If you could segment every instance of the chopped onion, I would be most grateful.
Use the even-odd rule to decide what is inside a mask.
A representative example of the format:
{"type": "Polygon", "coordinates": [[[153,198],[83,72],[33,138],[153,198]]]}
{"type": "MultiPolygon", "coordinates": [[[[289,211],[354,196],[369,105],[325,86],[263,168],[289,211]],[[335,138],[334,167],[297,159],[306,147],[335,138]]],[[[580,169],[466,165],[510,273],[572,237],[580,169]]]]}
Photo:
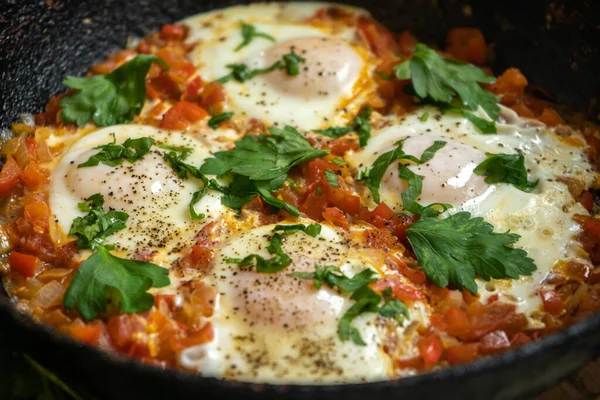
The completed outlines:
{"type": "Polygon", "coordinates": [[[35,138],[37,145],[37,154],[39,161],[43,163],[51,161],[54,157],[47,143],[48,135],[48,129],[36,129],[35,134],[35,138]]]}
{"type": "Polygon", "coordinates": [[[39,290],[33,298],[31,302],[33,306],[42,308],[43,309],[47,309],[61,304],[64,296],[65,291],[65,287],[57,281],[50,281],[39,290]]]}

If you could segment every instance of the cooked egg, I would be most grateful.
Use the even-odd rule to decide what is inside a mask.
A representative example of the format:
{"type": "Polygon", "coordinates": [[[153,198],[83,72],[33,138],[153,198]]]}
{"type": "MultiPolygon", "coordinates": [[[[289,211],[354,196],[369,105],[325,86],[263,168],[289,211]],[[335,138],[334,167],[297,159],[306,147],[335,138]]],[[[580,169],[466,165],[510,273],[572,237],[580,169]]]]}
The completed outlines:
{"type": "Polygon", "coordinates": [[[368,53],[356,40],[356,31],[351,27],[333,29],[325,25],[312,25],[304,21],[308,10],[317,11],[323,4],[292,5],[263,4],[235,7],[190,18],[183,22],[190,27],[189,43],[195,43],[195,47],[190,56],[203,79],[213,81],[228,75],[231,71],[227,66],[234,64],[244,64],[252,69],[266,69],[292,51],[306,61],[299,64],[299,75],[288,76],[285,70],[278,70],[257,76],[242,83],[231,80],[225,84],[228,100],[227,108],[249,118],[256,118],[267,124],[289,124],[305,130],[319,128],[325,125],[343,123],[349,119],[363,103],[360,99],[373,89],[372,70],[368,53]],[[271,36],[275,41],[262,37],[255,37],[246,47],[236,50],[242,41],[241,22],[254,25],[257,31],[271,36]],[[295,6],[300,12],[292,12],[295,6]]]}
{"type": "Polygon", "coordinates": [[[190,147],[193,151],[185,162],[199,166],[210,154],[206,146],[194,136],[173,132],[162,131],[152,127],[137,125],[121,125],[98,130],[81,137],[66,150],[53,171],[50,204],[56,221],[63,234],[67,234],[74,219],[85,214],[79,210],[77,204],[83,202],[93,194],[99,193],[105,198],[104,209],[124,211],[129,215],[126,228],[108,237],[106,242],[114,244],[128,257],[135,257],[142,251],[161,255],[155,260],[168,264],[167,258],[172,259],[183,247],[193,244],[193,237],[205,223],[218,217],[223,211],[219,195],[211,191],[194,206],[196,212],[207,215],[201,220],[191,220],[189,208],[193,193],[201,188],[202,183],[195,178],[181,179],[165,161],[162,154],[166,151],[158,148],[156,144],[168,144],[173,146],[190,147]],[[154,147],[141,159],[132,164],[125,159],[121,165],[109,166],[101,163],[96,166],[79,168],[78,166],[100,151],[95,147],[113,142],[113,134],[117,144],[123,143],[128,138],[150,137],[156,140],[154,147]]]}
{"type": "Polygon", "coordinates": [[[324,285],[319,289],[315,288],[312,281],[289,276],[292,272],[313,272],[316,266],[336,265],[349,277],[363,270],[366,266],[349,259],[349,243],[343,234],[323,225],[321,234],[315,238],[301,232],[284,237],[283,250],[294,262],[280,273],[257,273],[226,262],[227,257],[242,258],[250,254],[257,254],[266,258],[272,257],[266,250],[275,226],[269,225],[250,230],[230,238],[218,251],[207,279],[220,294],[213,322],[216,331],[215,340],[211,343],[186,349],[179,358],[183,366],[193,369],[205,376],[220,376],[231,379],[267,382],[312,382],[316,383],[370,381],[386,378],[392,366],[382,349],[376,325],[377,315],[373,313],[364,313],[353,321],[353,325],[358,329],[365,340],[367,346],[358,346],[350,341],[343,342],[338,338],[337,329],[338,321],[353,302],[348,297],[324,285]]]}
{"type": "MultiPolygon", "coordinates": [[[[510,110],[503,108],[497,134],[487,135],[480,133],[472,123],[458,114],[443,113],[433,108],[423,108],[388,124],[385,128],[376,131],[365,148],[347,157],[347,162],[357,169],[369,168],[378,156],[394,148],[398,141],[404,139],[403,151],[418,158],[436,140],[446,141],[446,145],[427,163],[420,165],[403,161],[414,173],[424,176],[422,194],[418,200],[421,204],[448,203],[454,207],[449,212],[468,211],[493,224],[496,232],[511,231],[522,236],[515,246],[525,249],[538,267],[533,275],[514,280],[502,280],[489,283],[478,280],[479,291],[483,300],[493,294],[498,294],[503,301],[515,303],[520,311],[532,316],[540,308],[541,302],[538,290],[556,262],[567,260],[590,263],[576,238],[581,228],[573,220],[574,214],[587,214],[586,210],[574,200],[562,178],[578,179],[587,187],[595,185],[597,176],[589,162],[583,145],[584,139],[575,133],[566,140],[541,124],[522,119],[510,110]],[[507,183],[487,184],[484,177],[474,174],[473,170],[486,158],[486,153],[523,154],[530,181],[540,179],[537,187],[530,193],[526,193],[507,183]],[[420,120],[424,112],[430,115],[426,123],[420,120]]],[[[403,211],[401,194],[407,187],[407,183],[398,177],[398,161],[388,168],[381,184],[381,200],[398,212],[403,211]]],[[[370,192],[362,193],[367,201],[372,201],[370,192]]],[[[538,327],[540,322],[532,319],[530,323],[538,327]]]]}

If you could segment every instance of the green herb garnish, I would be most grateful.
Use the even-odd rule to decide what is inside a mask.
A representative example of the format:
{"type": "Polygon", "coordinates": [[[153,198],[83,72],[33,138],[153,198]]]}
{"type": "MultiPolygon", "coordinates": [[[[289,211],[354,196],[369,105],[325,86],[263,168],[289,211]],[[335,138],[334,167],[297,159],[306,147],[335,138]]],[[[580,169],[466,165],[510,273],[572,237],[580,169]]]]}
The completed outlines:
{"type": "Polygon", "coordinates": [[[77,168],[96,166],[100,163],[110,166],[115,166],[122,165],[124,159],[132,163],[132,164],[141,158],[150,151],[150,149],[154,142],[154,139],[147,137],[132,139],[128,138],[121,144],[116,144],[116,137],[114,133],[112,133],[113,139],[112,143],[98,146],[93,149],[100,149],[98,153],[92,156],[85,162],[78,165],[77,168]]]}
{"type": "Polygon", "coordinates": [[[262,32],[258,32],[255,26],[242,22],[241,23],[241,33],[243,40],[235,49],[236,52],[240,50],[244,47],[248,45],[254,38],[258,37],[266,39],[270,41],[275,42],[275,38],[268,34],[262,32]]]}
{"type": "Polygon", "coordinates": [[[508,183],[525,192],[531,192],[537,186],[539,179],[535,181],[529,181],[527,177],[527,170],[525,166],[525,157],[521,154],[498,154],[486,153],[488,158],[476,167],[473,172],[478,175],[486,176],[485,182],[490,184],[501,183],[508,183]]]}
{"type": "Polygon", "coordinates": [[[62,98],[58,103],[62,108],[62,118],[64,122],[75,123],[79,126],[84,126],[91,118],[97,126],[107,126],[131,122],[135,116],[140,114],[146,99],[146,76],[152,63],[159,63],[163,68],[168,69],[167,64],[161,59],[154,55],[138,55],[108,74],[84,78],[69,76],[64,80],[64,84],[77,91],[62,98]]]}

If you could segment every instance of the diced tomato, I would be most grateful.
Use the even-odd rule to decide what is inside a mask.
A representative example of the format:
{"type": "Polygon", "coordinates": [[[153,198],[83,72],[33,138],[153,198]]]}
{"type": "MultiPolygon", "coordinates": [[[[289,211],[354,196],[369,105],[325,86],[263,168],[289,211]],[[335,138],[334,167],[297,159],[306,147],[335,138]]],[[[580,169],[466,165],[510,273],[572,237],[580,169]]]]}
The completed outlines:
{"type": "Polygon", "coordinates": [[[335,207],[327,207],[322,214],[324,219],[331,222],[335,225],[344,229],[349,229],[349,222],[344,214],[339,208],[335,207]]]}
{"type": "Polygon", "coordinates": [[[99,326],[83,325],[74,325],[69,327],[69,334],[75,339],[81,342],[92,345],[98,343],[102,330],[99,326]]]}
{"type": "Polygon", "coordinates": [[[176,129],[180,130],[187,129],[190,124],[197,122],[208,116],[208,114],[204,109],[193,103],[185,101],[181,101],[169,109],[163,116],[160,127],[166,129],[176,129]]]}
{"type": "Polygon", "coordinates": [[[489,304],[482,304],[479,302],[475,302],[468,306],[467,311],[470,327],[469,331],[463,335],[459,335],[462,339],[469,340],[478,340],[486,334],[495,330],[503,330],[507,332],[516,332],[525,329],[528,325],[526,317],[522,314],[515,314],[516,306],[512,304],[508,304],[497,301],[489,304]]]}
{"type": "Polygon", "coordinates": [[[176,298],[177,296],[173,294],[158,294],[154,296],[154,299],[155,305],[158,309],[160,307],[160,303],[163,302],[166,304],[170,311],[171,311],[175,310],[176,306],[176,298]]]}
{"type": "Polygon", "coordinates": [[[585,223],[584,228],[588,231],[598,236],[600,236],[600,221],[599,221],[594,218],[589,218],[585,223]]]}
{"type": "Polygon", "coordinates": [[[204,86],[200,95],[200,104],[207,109],[211,110],[217,114],[224,112],[224,105],[227,98],[225,89],[223,85],[216,83],[209,83],[204,86]]]}
{"type": "Polygon", "coordinates": [[[398,242],[397,238],[393,236],[389,230],[384,228],[378,229],[368,229],[363,232],[366,242],[368,246],[375,249],[388,250],[393,247],[397,247],[399,243],[398,242]]]}
{"type": "Polygon", "coordinates": [[[478,344],[474,343],[461,343],[456,345],[448,347],[446,350],[446,358],[451,365],[452,365],[470,362],[476,358],[478,354],[478,344]]]}
{"type": "Polygon", "coordinates": [[[358,34],[370,47],[373,52],[379,57],[383,58],[393,56],[400,51],[396,42],[393,34],[386,28],[372,18],[367,16],[360,16],[358,23],[358,34]]]}
{"type": "Polygon", "coordinates": [[[521,346],[529,343],[533,340],[523,332],[519,332],[513,336],[511,340],[511,346],[521,346]]]}
{"type": "Polygon", "coordinates": [[[178,348],[182,350],[189,347],[194,346],[212,341],[214,338],[214,328],[210,322],[208,322],[197,332],[191,334],[187,337],[178,340],[178,348]]]}
{"type": "Polygon", "coordinates": [[[416,46],[419,42],[418,38],[413,35],[410,31],[406,30],[399,35],[398,44],[398,49],[399,53],[406,56],[410,56],[414,53],[416,46]]]}
{"type": "Polygon", "coordinates": [[[393,296],[405,302],[410,303],[417,301],[422,301],[426,300],[426,296],[419,290],[403,282],[397,276],[388,276],[378,280],[372,284],[372,289],[378,292],[381,292],[387,288],[391,288],[393,296]]]}
{"type": "Polygon", "coordinates": [[[533,111],[522,102],[520,102],[510,106],[511,109],[516,112],[519,116],[527,118],[535,118],[535,115],[533,111]]]}
{"type": "Polygon", "coordinates": [[[322,147],[325,149],[329,149],[332,155],[341,157],[345,155],[349,151],[354,150],[358,150],[359,147],[356,141],[344,138],[339,138],[330,141],[322,147]]]}
{"type": "Polygon", "coordinates": [[[401,215],[396,215],[390,220],[391,224],[390,226],[393,227],[393,234],[397,237],[402,241],[405,241],[407,238],[406,233],[406,229],[415,222],[419,219],[420,215],[410,214],[412,215],[399,214],[401,215]]]}
{"type": "Polygon", "coordinates": [[[184,27],[177,25],[167,24],[163,25],[160,31],[160,37],[164,39],[176,40],[180,41],[184,39],[186,35],[186,31],[185,31],[184,27]]]}
{"type": "Polygon", "coordinates": [[[309,217],[315,220],[321,220],[324,218],[323,213],[327,206],[327,199],[323,194],[319,194],[316,190],[315,192],[310,193],[300,207],[300,211],[304,213],[309,217]]]}
{"type": "Polygon", "coordinates": [[[442,355],[443,349],[438,337],[434,334],[430,334],[418,342],[417,346],[419,350],[420,355],[424,363],[424,367],[428,368],[436,364],[440,359],[442,355]]]}
{"type": "Polygon", "coordinates": [[[501,100],[502,104],[510,106],[515,104],[520,99],[523,97],[524,91],[528,83],[526,78],[517,68],[512,68],[505,71],[501,76],[497,78],[496,82],[489,86],[490,90],[494,93],[501,96],[501,100]]]}
{"type": "Polygon", "coordinates": [[[478,65],[482,65],[485,63],[487,56],[487,47],[482,33],[479,29],[473,28],[455,28],[449,31],[447,39],[447,44],[448,46],[446,51],[456,58],[462,61],[478,65]]]}
{"type": "Polygon", "coordinates": [[[583,191],[580,195],[578,199],[579,204],[580,203],[590,212],[592,211],[594,203],[594,198],[593,194],[589,191],[583,191]]]}
{"type": "Polygon", "coordinates": [[[390,265],[394,269],[398,270],[401,274],[407,277],[412,283],[417,284],[425,284],[427,281],[424,271],[411,268],[400,258],[390,254],[386,255],[386,264],[390,265]]]}
{"type": "Polygon", "coordinates": [[[470,328],[470,323],[466,312],[458,308],[454,307],[449,309],[443,317],[445,325],[445,329],[448,334],[459,337],[467,334],[470,328]]]}
{"type": "Polygon", "coordinates": [[[25,204],[24,209],[24,215],[27,220],[32,224],[35,232],[41,233],[48,230],[50,214],[50,209],[47,203],[41,199],[37,199],[29,203],[25,204]]]}
{"type": "Polygon", "coordinates": [[[20,177],[24,184],[30,189],[40,186],[40,185],[48,183],[50,174],[48,170],[39,166],[38,162],[30,162],[25,168],[21,176],[20,177]]]}
{"type": "Polygon", "coordinates": [[[383,202],[382,202],[374,209],[372,210],[370,215],[373,217],[377,216],[383,218],[381,219],[387,220],[391,218],[395,215],[394,211],[390,208],[383,202]]]}
{"type": "Polygon", "coordinates": [[[550,127],[553,127],[560,124],[564,124],[565,122],[564,120],[554,109],[550,108],[545,108],[542,113],[538,118],[538,120],[550,127]]]}
{"type": "Polygon", "coordinates": [[[497,331],[491,332],[482,337],[479,348],[480,353],[485,354],[495,354],[504,350],[510,347],[510,342],[507,335],[504,331],[499,330],[497,331]]]}
{"type": "Polygon", "coordinates": [[[6,161],[0,172],[0,196],[8,196],[11,192],[14,187],[18,182],[22,172],[17,163],[11,156],[8,156],[6,161]]]}
{"type": "Polygon", "coordinates": [[[58,103],[62,96],[53,96],[47,104],[44,113],[36,114],[35,113],[34,118],[36,125],[44,126],[51,125],[55,125],[59,123],[59,115],[61,108],[58,103]]]}
{"type": "Polygon", "coordinates": [[[200,101],[201,97],[202,85],[203,83],[200,77],[196,77],[187,85],[184,94],[183,92],[182,100],[191,101],[200,101]]]}
{"type": "Polygon", "coordinates": [[[549,313],[556,316],[561,314],[564,310],[565,306],[564,302],[560,296],[557,292],[551,289],[546,288],[542,288],[539,292],[543,302],[544,310],[549,313]]]}
{"type": "Polygon", "coordinates": [[[12,272],[16,272],[20,274],[25,277],[33,277],[35,273],[40,261],[37,257],[30,255],[12,251],[10,255],[9,262],[10,267],[12,272]]]}
{"type": "Polygon", "coordinates": [[[145,324],[142,318],[134,314],[119,314],[121,315],[114,316],[109,319],[107,323],[107,328],[113,343],[116,347],[123,351],[127,351],[135,340],[135,335],[146,332],[145,324]]]}
{"type": "Polygon", "coordinates": [[[197,268],[202,269],[208,267],[214,256],[213,251],[210,247],[205,246],[201,245],[194,245],[192,248],[191,259],[192,265],[197,268]]]}

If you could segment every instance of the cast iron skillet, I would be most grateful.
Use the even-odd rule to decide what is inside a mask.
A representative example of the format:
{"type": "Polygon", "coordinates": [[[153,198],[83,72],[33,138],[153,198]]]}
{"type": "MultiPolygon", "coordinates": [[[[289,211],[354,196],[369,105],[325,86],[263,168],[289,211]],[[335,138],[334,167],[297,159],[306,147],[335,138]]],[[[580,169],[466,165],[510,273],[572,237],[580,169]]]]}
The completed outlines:
{"type": "MultiPolygon", "coordinates": [[[[280,386],[245,384],[195,376],[171,370],[164,371],[84,346],[35,323],[11,306],[4,291],[0,288],[0,330],[6,341],[31,355],[67,382],[83,388],[99,399],[177,399],[220,398],[267,399],[285,397],[289,399],[364,399],[371,395],[379,398],[508,399],[525,397],[553,384],[600,353],[600,315],[596,315],[554,335],[495,357],[402,380],[377,383],[333,386],[280,386]]],[[[383,2],[355,1],[348,2],[370,9],[377,18],[395,31],[410,29],[423,40],[442,43],[448,29],[455,26],[475,26],[481,28],[488,39],[496,43],[494,68],[498,71],[517,65],[532,82],[543,86],[556,101],[586,110],[591,117],[597,115],[599,107],[595,97],[600,91],[600,58],[599,9],[592,1],[580,0],[568,2],[537,0],[521,1],[405,0],[383,2]]],[[[115,0],[0,0],[0,128],[17,120],[20,112],[40,112],[50,96],[65,91],[60,81],[68,74],[82,75],[88,67],[109,53],[123,47],[128,35],[141,36],[159,28],[163,24],[200,12],[237,3],[232,1],[164,0],[151,1],[115,0]]]]}

